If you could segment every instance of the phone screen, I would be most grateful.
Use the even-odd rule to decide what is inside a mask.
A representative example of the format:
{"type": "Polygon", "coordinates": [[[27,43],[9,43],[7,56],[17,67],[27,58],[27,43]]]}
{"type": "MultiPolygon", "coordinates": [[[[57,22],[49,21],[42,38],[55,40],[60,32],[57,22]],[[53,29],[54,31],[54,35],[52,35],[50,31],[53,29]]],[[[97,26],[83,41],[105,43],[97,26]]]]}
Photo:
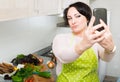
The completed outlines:
{"type": "MultiPolygon", "coordinates": [[[[102,19],[107,25],[107,9],[103,8],[94,8],[93,10],[93,14],[95,17],[96,18],[94,24],[95,25],[99,24],[101,22],[98,20],[102,19]]],[[[99,31],[104,30],[104,27],[102,27],[100,28],[96,29],[99,31]]]]}

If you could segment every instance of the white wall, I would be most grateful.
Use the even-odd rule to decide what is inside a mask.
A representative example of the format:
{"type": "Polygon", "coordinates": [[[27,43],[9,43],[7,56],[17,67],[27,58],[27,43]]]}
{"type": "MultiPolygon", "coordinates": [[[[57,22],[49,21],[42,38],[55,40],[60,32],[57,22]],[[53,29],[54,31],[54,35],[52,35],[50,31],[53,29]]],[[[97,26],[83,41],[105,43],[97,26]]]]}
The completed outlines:
{"type": "Polygon", "coordinates": [[[57,33],[62,33],[70,31],[70,28],[62,28],[56,27],[58,19],[58,17],[56,16],[40,16],[38,17],[33,17],[21,19],[14,20],[8,21],[4,21],[0,22],[0,62],[9,62],[15,57],[19,54],[23,54],[27,55],[31,53],[33,53],[37,51],[50,45],[51,45],[52,42],[54,37],[57,33]]]}
{"type": "Polygon", "coordinates": [[[14,58],[12,57],[16,57],[17,54],[22,54],[20,53],[27,55],[43,48],[50,45],[52,41],[54,36],[56,33],[57,28],[56,26],[56,22],[57,18],[53,16],[43,16],[39,17],[35,17],[22,19],[10,21],[0,22],[0,62],[5,61],[12,61],[10,60],[14,58]]]}
{"type": "Polygon", "coordinates": [[[119,28],[120,24],[120,10],[119,12],[120,4],[120,0],[92,0],[95,1],[91,3],[91,7],[94,8],[100,7],[105,8],[107,8],[108,11],[110,11],[110,28],[113,35],[114,41],[115,39],[115,43],[117,47],[117,49],[116,54],[112,60],[112,61],[107,64],[107,75],[116,76],[120,76],[120,64],[119,66],[120,62],[120,26],[119,28]]]}

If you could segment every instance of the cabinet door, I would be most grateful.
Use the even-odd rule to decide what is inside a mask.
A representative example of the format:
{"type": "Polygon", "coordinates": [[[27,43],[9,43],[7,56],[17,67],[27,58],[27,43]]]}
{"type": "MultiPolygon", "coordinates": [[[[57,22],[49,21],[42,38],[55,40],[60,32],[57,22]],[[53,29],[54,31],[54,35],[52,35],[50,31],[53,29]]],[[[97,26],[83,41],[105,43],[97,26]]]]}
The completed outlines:
{"type": "Polygon", "coordinates": [[[32,12],[33,12],[34,4],[33,5],[34,0],[0,0],[0,21],[6,20],[10,20],[20,18],[31,16],[32,12]]]}
{"type": "Polygon", "coordinates": [[[60,5],[60,0],[36,0],[35,4],[36,2],[35,7],[36,13],[39,15],[49,15],[58,14],[60,11],[60,7],[61,3],[60,5]],[[36,4],[37,4],[37,5],[36,6],[36,4]]]}
{"type": "Polygon", "coordinates": [[[14,10],[14,15],[19,18],[20,16],[20,18],[25,17],[33,16],[32,15],[34,7],[34,6],[33,2],[34,4],[34,0],[14,0],[15,2],[14,3],[14,7],[16,7],[12,10],[14,10]]]}

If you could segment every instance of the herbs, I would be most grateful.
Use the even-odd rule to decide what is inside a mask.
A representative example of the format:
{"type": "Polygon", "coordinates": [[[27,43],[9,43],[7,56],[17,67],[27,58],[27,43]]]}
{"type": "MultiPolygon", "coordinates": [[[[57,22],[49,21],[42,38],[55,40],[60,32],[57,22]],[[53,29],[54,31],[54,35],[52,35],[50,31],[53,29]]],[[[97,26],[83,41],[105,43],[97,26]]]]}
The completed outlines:
{"type": "Polygon", "coordinates": [[[18,76],[13,76],[12,78],[12,82],[23,82],[23,78],[18,76]]]}
{"type": "MultiPolygon", "coordinates": [[[[12,80],[14,81],[20,79],[18,80],[22,79],[22,81],[21,82],[26,78],[27,78],[33,75],[34,74],[36,74],[42,77],[49,78],[51,77],[51,73],[46,71],[42,72],[40,71],[42,67],[40,64],[40,66],[36,66],[32,64],[26,64],[24,68],[18,69],[16,73],[12,76],[12,80]]],[[[20,81],[15,81],[18,82],[20,81]]]]}
{"type": "Polygon", "coordinates": [[[12,60],[11,63],[13,63],[13,65],[17,67],[17,69],[16,73],[11,76],[13,82],[24,82],[25,81],[26,82],[27,79],[33,77],[34,75],[39,77],[40,75],[41,78],[48,79],[49,78],[50,80],[51,76],[51,72],[47,71],[47,68],[45,64],[43,64],[43,58],[36,56],[38,55],[32,54],[26,55],[22,54],[18,54],[17,57],[12,60]],[[19,69],[19,65],[23,65],[25,66],[21,68],[21,66],[19,69]]]}

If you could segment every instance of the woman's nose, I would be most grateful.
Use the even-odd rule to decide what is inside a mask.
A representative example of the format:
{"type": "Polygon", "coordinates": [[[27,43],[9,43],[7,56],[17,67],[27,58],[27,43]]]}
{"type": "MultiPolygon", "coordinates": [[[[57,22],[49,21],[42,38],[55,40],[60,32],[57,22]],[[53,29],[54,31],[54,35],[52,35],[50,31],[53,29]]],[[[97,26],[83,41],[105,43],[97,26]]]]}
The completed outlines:
{"type": "Polygon", "coordinates": [[[75,22],[75,19],[72,19],[72,24],[75,24],[76,20],[75,22]]]}

